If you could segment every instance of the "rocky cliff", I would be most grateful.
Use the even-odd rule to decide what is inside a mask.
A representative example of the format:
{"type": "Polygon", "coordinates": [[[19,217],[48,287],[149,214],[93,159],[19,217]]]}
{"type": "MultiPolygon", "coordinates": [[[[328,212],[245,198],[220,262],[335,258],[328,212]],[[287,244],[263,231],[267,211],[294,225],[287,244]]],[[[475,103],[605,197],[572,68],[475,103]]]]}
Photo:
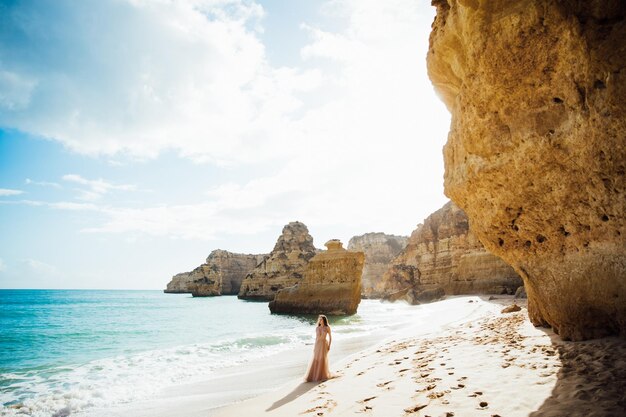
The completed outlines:
{"type": "Polygon", "coordinates": [[[365,262],[362,275],[361,294],[363,298],[379,298],[383,295],[376,290],[376,286],[389,267],[393,259],[403,250],[407,243],[409,237],[403,236],[388,235],[383,233],[369,233],[352,237],[349,242],[348,247],[348,251],[357,251],[364,252],[365,256],[365,262]]]}
{"type": "Polygon", "coordinates": [[[238,295],[240,299],[263,300],[271,301],[278,290],[295,285],[302,280],[306,266],[311,258],[316,255],[316,249],[313,244],[313,239],[309,233],[307,228],[302,222],[291,222],[285,226],[272,251],[260,264],[245,277],[238,295]]]}
{"type": "Polygon", "coordinates": [[[214,250],[207,258],[205,263],[196,268],[192,271],[178,274],[173,277],[164,292],[169,293],[190,293],[194,296],[234,295],[238,294],[242,282],[245,276],[253,269],[264,259],[265,255],[256,255],[232,253],[224,250],[214,250]]]}
{"type": "Polygon", "coordinates": [[[474,232],[491,252],[505,260],[523,277],[528,297],[530,319],[535,325],[550,325],[564,339],[578,340],[626,332],[626,46],[626,3],[622,0],[543,0],[501,1],[433,0],[438,13],[433,24],[427,61],[429,76],[452,115],[448,141],[444,149],[446,194],[468,214],[474,232]]]}
{"type": "Polygon", "coordinates": [[[412,234],[405,249],[393,261],[377,288],[388,300],[404,299],[412,303],[427,301],[448,294],[514,294],[522,281],[512,268],[495,256],[487,252],[475,235],[470,231],[467,216],[451,201],[426,219],[412,234]]]}
{"type": "Polygon", "coordinates": [[[304,279],[295,286],[279,290],[274,299],[268,304],[272,313],[324,314],[329,315],[346,315],[355,314],[361,299],[361,276],[365,260],[364,252],[354,252],[345,250],[339,240],[331,240],[324,245],[329,249],[318,254],[309,261],[305,271],[304,279]]]}

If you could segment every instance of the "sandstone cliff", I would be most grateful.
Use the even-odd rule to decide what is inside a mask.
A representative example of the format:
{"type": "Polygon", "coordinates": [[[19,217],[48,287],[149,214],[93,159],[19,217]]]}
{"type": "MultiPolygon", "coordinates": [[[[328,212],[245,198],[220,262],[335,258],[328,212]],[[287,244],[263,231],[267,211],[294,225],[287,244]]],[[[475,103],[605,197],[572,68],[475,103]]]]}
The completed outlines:
{"type": "Polygon", "coordinates": [[[329,249],[318,254],[310,260],[306,268],[304,279],[295,286],[279,290],[274,299],[268,304],[272,313],[324,314],[329,315],[346,315],[355,314],[361,299],[361,276],[365,260],[364,252],[356,252],[346,251],[339,240],[331,240],[324,245],[329,249]]]}
{"type": "Polygon", "coordinates": [[[195,296],[238,295],[242,281],[247,274],[253,269],[264,259],[265,255],[256,255],[232,253],[224,250],[214,250],[207,258],[205,263],[196,268],[192,271],[178,274],[173,277],[164,292],[169,293],[191,293],[195,296]]]}
{"type": "Polygon", "coordinates": [[[377,291],[383,293],[385,298],[393,300],[404,299],[412,303],[429,301],[447,294],[514,294],[522,281],[512,268],[495,256],[487,252],[475,235],[469,229],[468,220],[464,212],[450,201],[443,207],[432,214],[413,232],[405,249],[393,260],[392,264],[377,287],[377,291]]]}
{"type": "Polygon", "coordinates": [[[578,340],[626,332],[626,36],[626,2],[617,0],[605,1],[526,0],[507,2],[497,1],[435,0],[437,15],[433,25],[427,62],[430,79],[453,116],[445,150],[445,193],[467,213],[474,232],[489,250],[509,263],[524,279],[532,322],[537,325],[550,325],[564,339],[578,340]]]}
{"type": "Polygon", "coordinates": [[[271,301],[278,290],[292,286],[301,281],[307,264],[316,253],[316,249],[313,244],[313,239],[309,233],[307,228],[302,222],[291,222],[283,228],[282,233],[278,239],[272,252],[253,270],[245,277],[238,295],[240,299],[264,300],[271,301]]]}
{"type": "Polygon", "coordinates": [[[403,236],[388,235],[383,233],[369,233],[352,237],[349,242],[348,247],[348,251],[360,251],[365,253],[365,262],[362,275],[361,294],[363,298],[379,298],[383,295],[376,290],[376,286],[389,267],[392,261],[405,247],[409,237],[403,236]]]}

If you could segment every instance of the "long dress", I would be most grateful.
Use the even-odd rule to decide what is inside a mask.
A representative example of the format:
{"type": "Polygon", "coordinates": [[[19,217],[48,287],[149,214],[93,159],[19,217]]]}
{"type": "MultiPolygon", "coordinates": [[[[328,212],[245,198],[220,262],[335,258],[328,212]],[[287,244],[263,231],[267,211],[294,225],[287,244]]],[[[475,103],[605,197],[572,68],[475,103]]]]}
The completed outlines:
{"type": "Polygon", "coordinates": [[[320,381],[324,381],[331,378],[329,367],[328,358],[329,344],[326,337],[330,331],[328,326],[316,326],[316,338],[314,348],[313,357],[305,377],[306,382],[320,381]]]}

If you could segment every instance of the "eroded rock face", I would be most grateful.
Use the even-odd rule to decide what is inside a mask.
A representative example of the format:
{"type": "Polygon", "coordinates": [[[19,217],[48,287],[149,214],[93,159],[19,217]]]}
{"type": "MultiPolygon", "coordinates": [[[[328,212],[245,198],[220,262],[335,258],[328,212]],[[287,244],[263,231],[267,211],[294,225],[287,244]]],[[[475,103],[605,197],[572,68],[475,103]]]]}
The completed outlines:
{"type": "Polygon", "coordinates": [[[361,277],[365,260],[364,252],[346,251],[339,240],[331,240],[325,244],[328,250],[319,253],[310,260],[306,268],[304,279],[295,286],[278,291],[273,301],[268,304],[272,313],[318,314],[335,315],[348,315],[355,314],[361,299],[361,277]]]}
{"type": "Polygon", "coordinates": [[[192,293],[193,296],[203,296],[234,295],[238,294],[242,282],[246,275],[260,263],[266,255],[239,254],[217,249],[213,251],[207,258],[205,263],[196,268],[192,271],[178,274],[173,277],[164,292],[169,293],[192,293]]]}
{"type": "MultiPolygon", "coordinates": [[[[196,270],[189,272],[185,272],[174,275],[170,281],[166,286],[165,293],[190,293],[189,284],[193,279],[191,273],[194,277],[197,276],[195,272],[198,268],[196,270]]],[[[204,276],[203,274],[200,276],[204,276]]]]}
{"type": "Polygon", "coordinates": [[[241,286],[238,297],[242,299],[260,300],[271,301],[280,289],[292,286],[301,281],[304,275],[304,271],[309,261],[316,253],[316,249],[313,244],[313,239],[309,233],[307,228],[302,222],[291,222],[285,226],[272,251],[259,265],[246,276],[241,286]]]}
{"type": "Polygon", "coordinates": [[[428,58],[429,76],[451,113],[452,120],[447,144],[444,149],[446,194],[466,212],[471,221],[473,231],[490,251],[508,262],[524,278],[530,318],[535,325],[550,325],[565,339],[578,340],[619,333],[626,334],[626,180],[626,40],[625,1],[584,1],[528,0],[516,2],[436,0],[437,13],[430,39],[428,58]]]}
{"type": "Polygon", "coordinates": [[[431,301],[440,298],[445,294],[513,294],[523,282],[513,269],[500,259],[487,252],[475,235],[470,231],[467,216],[454,203],[450,202],[430,216],[413,232],[405,249],[392,262],[391,266],[384,275],[377,289],[386,299],[393,300],[402,299],[414,304],[431,301]]]}
{"type": "Polygon", "coordinates": [[[366,233],[366,234],[352,237],[349,242],[347,250],[351,251],[364,252],[365,256],[365,263],[363,268],[361,289],[363,298],[379,298],[383,295],[376,290],[376,286],[389,267],[392,261],[404,248],[408,241],[408,237],[404,236],[389,235],[382,233],[366,233]]]}

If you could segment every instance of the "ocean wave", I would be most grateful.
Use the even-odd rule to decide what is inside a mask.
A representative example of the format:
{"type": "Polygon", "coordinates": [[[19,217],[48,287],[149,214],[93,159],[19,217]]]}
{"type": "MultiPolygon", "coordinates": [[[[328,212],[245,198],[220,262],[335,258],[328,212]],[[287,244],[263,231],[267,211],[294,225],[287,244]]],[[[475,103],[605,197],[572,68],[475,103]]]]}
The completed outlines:
{"type": "Polygon", "coordinates": [[[287,335],[282,334],[268,335],[247,335],[229,340],[223,340],[208,344],[196,344],[151,351],[130,355],[92,361],[79,366],[48,369],[43,377],[43,372],[31,371],[22,373],[16,372],[0,374],[0,385],[2,389],[0,400],[4,405],[0,410],[0,417],[30,416],[34,417],[65,416],[93,407],[109,406],[115,403],[125,403],[149,398],[165,387],[185,382],[190,383],[208,378],[217,370],[292,349],[304,344],[311,336],[296,333],[287,335]]]}
{"type": "MultiPolygon", "coordinates": [[[[53,313],[40,314],[33,311],[29,319],[34,323],[20,340],[3,341],[4,361],[0,360],[0,405],[0,417],[61,417],[75,414],[93,407],[99,408],[151,398],[166,387],[209,379],[225,368],[313,343],[315,317],[282,316],[270,315],[265,305],[252,303],[238,303],[236,299],[226,297],[189,302],[189,298],[165,296],[159,293],[145,293],[152,297],[150,303],[143,304],[136,298],[144,293],[120,293],[82,292],[69,294],[81,299],[86,296],[100,297],[104,305],[110,304],[109,298],[134,300],[131,313],[128,306],[102,314],[97,310],[78,309],[72,322],[66,322],[66,311],[54,320],[42,320],[53,313]],[[47,329],[50,323],[64,324],[52,337],[37,329],[47,329]],[[97,337],[86,340],[82,336],[88,328],[97,337]],[[12,355],[20,351],[21,356],[12,355]]],[[[393,327],[412,319],[407,312],[418,307],[386,304],[364,299],[357,315],[331,319],[334,337],[349,339],[386,327],[393,327]]],[[[57,296],[63,300],[67,293],[57,296]]]]}

